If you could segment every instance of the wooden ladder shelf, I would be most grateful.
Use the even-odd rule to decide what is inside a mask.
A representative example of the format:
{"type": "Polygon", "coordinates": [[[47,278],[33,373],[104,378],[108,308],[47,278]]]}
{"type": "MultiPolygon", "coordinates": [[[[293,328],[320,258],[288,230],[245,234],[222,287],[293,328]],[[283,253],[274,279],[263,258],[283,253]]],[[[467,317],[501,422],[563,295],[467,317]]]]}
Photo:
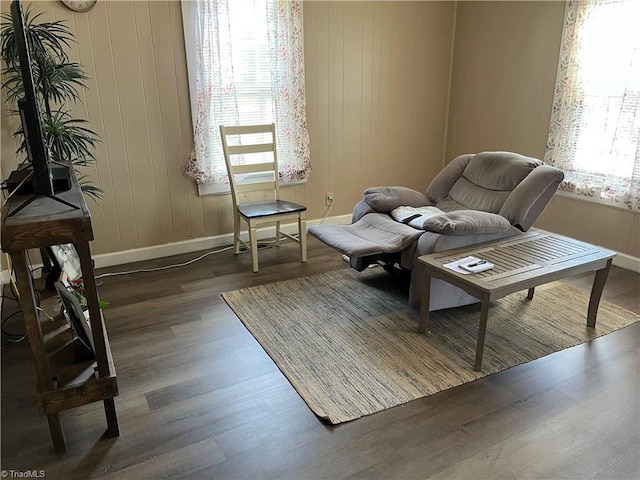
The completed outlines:
{"type": "Polygon", "coordinates": [[[114,437],[120,435],[114,399],[118,394],[117,378],[102,314],[99,306],[89,242],[93,240],[93,235],[90,215],[76,178],[72,173],[72,188],[68,191],[59,193],[55,196],[79,207],[75,209],[47,197],[40,197],[12,215],[29,197],[22,195],[10,198],[2,210],[1,240],[2,250],[10,255],[13,265],[30,347],[34,361],[37,379],[37,395],[41,412],[47,416],[55,451],[60,454],[66,450],[64,434],[59,416],[61,411],[98,401],[103,401],[107,424],[107,436],[114,437]],[[70,344],[71,333],[64,321],[53,325],[40,319],[28,264],[27,250],[74,243],[80,260],[83,280],[95,350],[95,360],[78,363],[60,364],[57,352],[70,344]]]}

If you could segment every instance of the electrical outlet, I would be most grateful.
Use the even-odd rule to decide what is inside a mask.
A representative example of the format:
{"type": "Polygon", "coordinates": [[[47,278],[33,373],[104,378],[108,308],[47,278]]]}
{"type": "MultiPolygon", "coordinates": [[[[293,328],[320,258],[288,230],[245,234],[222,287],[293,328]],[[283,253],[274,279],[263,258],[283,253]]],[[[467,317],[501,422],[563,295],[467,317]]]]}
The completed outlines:
{"type": "Polygon", "coordinates": [[[325,205],[328,206],[332,206],[332,205],[334,201],[334,195],[331,193],[326,193],[325,198],[325,205]]]}

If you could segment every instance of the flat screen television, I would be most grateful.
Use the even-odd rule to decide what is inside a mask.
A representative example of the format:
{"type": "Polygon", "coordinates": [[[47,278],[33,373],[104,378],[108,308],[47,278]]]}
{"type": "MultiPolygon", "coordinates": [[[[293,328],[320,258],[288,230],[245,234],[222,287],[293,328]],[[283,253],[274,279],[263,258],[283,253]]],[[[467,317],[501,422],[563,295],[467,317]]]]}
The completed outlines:
{"type": "Polygon", "coordinates": [[[19,0],[13,0],[11,7],[11,12],[15,41],[24,89],[24,98],[18,101],[18,105],[24,134],[28,159],[31,164],[33,171],[32,185],[35,193],[47,196],[54,196],[53,179],[49,151],[45,141],[37,95],[35,87],[32,66],[32,57],[27,36],[22,6],[19,0]]]}

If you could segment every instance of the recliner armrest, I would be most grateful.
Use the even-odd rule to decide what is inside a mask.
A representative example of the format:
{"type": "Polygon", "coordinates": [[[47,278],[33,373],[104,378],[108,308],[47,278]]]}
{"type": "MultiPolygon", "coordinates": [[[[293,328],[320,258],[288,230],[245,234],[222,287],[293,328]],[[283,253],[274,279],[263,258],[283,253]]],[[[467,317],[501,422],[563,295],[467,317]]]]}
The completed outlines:
{"type": "Polygon", "coordinates": [[[488,234],[506,232],[512,228],[511,223],[505,218],[500,215],[476,210],[458,210],[431,217],[424,223],[424,229],[430,231],[447,235],[465,235],[488,234]]]}
{"type": "Polygon", "coordinates": [[[352,215],[352,219],[351,223],[355,223],[359,220],[365,215],[371,213],[376,213],[376,210],[363,200],[360,200],[356,205],[353,210],[352,215]]]}
{"type": "Polygon", "coordinates": [[[364,191],[364,201],[375,210],[382,213],[389,212],[397,207],[404,206],[418,207],[423,206],[432,205],[425,194],[406,187],[395,186],[389,187],[373,187],[369,188],[364,191]]]}
{"type": "Polygon", "coordinates": [[[564,173],[556,167],[547,165],[543,165],[536,168],[524,179],[514,189],[506,200],[499,213],[506,218],[514,225],[523,231],[527,231],[537,219],[549,202],[557,190],[564,177],[564,173]]]}

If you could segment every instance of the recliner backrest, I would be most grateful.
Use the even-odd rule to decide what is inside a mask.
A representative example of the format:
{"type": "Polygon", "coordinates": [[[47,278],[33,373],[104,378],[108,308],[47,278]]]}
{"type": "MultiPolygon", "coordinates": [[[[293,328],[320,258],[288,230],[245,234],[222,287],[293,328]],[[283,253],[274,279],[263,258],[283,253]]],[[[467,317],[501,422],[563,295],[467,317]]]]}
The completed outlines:
{"type": "Polygon", "coordinates": [[[448,164],[434,179],[427,189],[426,195],[432,203],[447,211],[459,209],[478,210],[502,215],[519,228],[525,230],[531,226],[544,208],[562,180],[564,175],[559,169],[545,165],[537,159],[510,152],[481,152],[483,153],[461,155],[448,164]],[[544,166],[540,174],[529,177],[533,171],[544,166]]]}
{"type": "Polygon", "coordinates": [[[455,159],[442,170],[428,188],[426,193],[430,200],[436,204],[446,199],[452,200],[463,208],[498,213],[513,190],[531,171],[544,163],[539,160],[508,152],[484,152],[474,155],[463,155],[455,159]]]}

